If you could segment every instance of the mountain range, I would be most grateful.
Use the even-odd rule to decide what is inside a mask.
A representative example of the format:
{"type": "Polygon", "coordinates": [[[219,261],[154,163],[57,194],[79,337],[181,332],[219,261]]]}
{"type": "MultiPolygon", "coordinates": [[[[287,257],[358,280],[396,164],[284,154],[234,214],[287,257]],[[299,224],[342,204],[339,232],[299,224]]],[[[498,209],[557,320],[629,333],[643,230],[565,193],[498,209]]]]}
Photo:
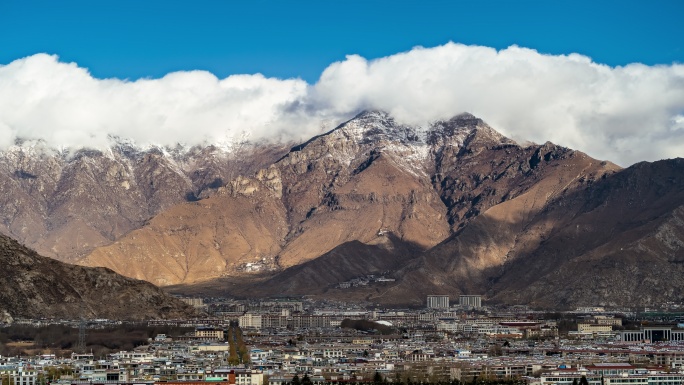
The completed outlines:
{"type": "Polygon", "coordinates": [[[395,305],[422,305],[427,294],[481,294],[492,303],[528,304],[545,308],[585,305],[632,306],[683,300],[684,218],[684,159],[635,164],[627,169],[551,143],[522,145],[504,136],[473,115],[463,114],[424,126],[403,125],[383,111],[368,111],[302,144],[242,144],[226,150],[217,146],[142,149],[120,142],[109,151],[79,151],[67,154],[18,145],[0,155],[2,200],[1,231],[51,257],[88,266],[103,266],[130,277],[145,280],[179,293],[218,294],[243,297],[303,295],[395,305]],[[372,275],[388,278],[348,289],[343,283],[372,275]]]}
{"type": "Polygon", "coordinates": [[[97,247],[109,244],[127,233],[144,225],[149,218],[178,203],[200,199],[227,181],[241,174],[248,174],[272,162],[287,151],[287,145],[252,145],[243,141],[227,146],[209,146],[185,148],[138,147],[126,141],[115,140],[107,151],[83,149],[57,151],[40,142],[19,143],[3,152],[0,157],[0,232],[10,236],[46,256],[69,262],[76,261],[97,247]]]}

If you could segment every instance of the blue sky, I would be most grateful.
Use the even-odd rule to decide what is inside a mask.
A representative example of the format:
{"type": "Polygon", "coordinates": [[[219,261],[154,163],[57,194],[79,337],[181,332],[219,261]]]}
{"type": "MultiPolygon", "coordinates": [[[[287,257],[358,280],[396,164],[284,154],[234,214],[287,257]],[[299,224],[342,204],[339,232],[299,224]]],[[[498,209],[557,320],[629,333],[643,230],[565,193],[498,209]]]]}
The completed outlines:
{"type": "Polygon", "coordinates": [[[330,63],[342,60],[349,54],[358,54],[369,59],[391,55],[417,46],[432,47],[451,41],[468,45],[480,45],[501,49],[514,44],[552,54],[582,53],[597,62],[614,66],[637,62],[653,65],[684,61],[682,17],[684,10],[683,1],[423,1],[171,1],[141,0],[93,1],[29,1],[1,0],[0,5],[0,64],[6,64],[19,58],[42,52],[59,55],[61,61],[76,62],[99,78],[117,77],[123,79],[156,78],[173,71],[199,69],[207,70],[222,78],[235,73],[257,73],[282,78],[300,77],[312,84],[330,63]]]}
{"type": "Polygon", "coordinates": [[[251,139],[304,141],[366,109],[383,109],[403,123],[424,124],[463,112],[473,113],[507,136],[519,141],[554,142],[624,166],[643,160],[684,157],[684,1],[574,0],[525,1],[368,1],[88,0],[0,0],[0,151],[18,140],[39,139],[57,148],[86,146],[106,149],[111,135],[153,145],[227,143],[247,134],[251,139]]]}

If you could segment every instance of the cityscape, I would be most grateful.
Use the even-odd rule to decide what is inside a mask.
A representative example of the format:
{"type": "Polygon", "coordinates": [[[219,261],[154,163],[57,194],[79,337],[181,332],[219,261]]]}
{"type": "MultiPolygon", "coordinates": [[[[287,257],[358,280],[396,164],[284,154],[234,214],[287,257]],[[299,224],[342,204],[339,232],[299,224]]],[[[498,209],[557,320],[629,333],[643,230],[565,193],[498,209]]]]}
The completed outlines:
{"type": "Polygon", "coordinates": [[[14,326],[41,329],[57,323],[79,332],[77,341],[67,349],[36,348],[34,341],[4,341],[5,349],[12,344],[24,347],[17,355],[2,356],[0,370],[4,382],[12,385],[71,384],[203,384],[216,382],[245,385],[392,383],[511,383],[544,385],[588,383],[594,385],[616,384],[679,385],[684,379],[684,315],[675,304],[666,309],[610,309],[602,307],[584,307],[564,312],[535,311],[526,306],[487,306],[479,295],[461,295],[453,303],[448,295],[429,295],[424,308],[408,309],[385,309],[346,303],[302,299],[230,300],[215,298],[181,298],[207,315],[201,318],[156,320],[133,324],[127,329],[170,330],[152,335],[130,350],[107,350],[88,341],[101,329],[123,330],[121,321],[99,320],[16,320],[14,326]]]}
{"type": "Polygon", "coordinates": [[[684,0],[343,0],[0,0],[0,385],[684,385],[684,0]]]}

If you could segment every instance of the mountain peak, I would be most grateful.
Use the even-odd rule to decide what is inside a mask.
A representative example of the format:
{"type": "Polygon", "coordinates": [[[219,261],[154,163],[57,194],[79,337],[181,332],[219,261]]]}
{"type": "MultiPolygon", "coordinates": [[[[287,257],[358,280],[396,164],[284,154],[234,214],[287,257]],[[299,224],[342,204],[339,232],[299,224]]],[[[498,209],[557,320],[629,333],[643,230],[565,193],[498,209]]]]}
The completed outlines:
{"type": "Polygon", "coordinates": [[[491,127],[481,119],[469,113],[465,112],[446,120],[439,121],[432,123],[426,137],[427,143],[433,145],[440,145],[450,143],[459,147],[466,146],[491,146],[501,144],[515,144],[514,141],[506,137],[491,127]]]}
{"type": "Polygon", "coordinates": [[[367,110],[364,110],[359,113],[350,120],[394,120],[391,116],[387,111],[376,109],[371,109],[367,110]]]}
{"type": "Polygon", "coordinates": [[[339,126],[336,130],[346,137],[359,143],[368,143],[386,140],[404,143],[417,142],[421,141],[421,135],[419,135],[421,128],[397,123],[395,119],[387,112],[379,110],[368,110],[360,113],[350,120],[339,126]]]}
{"type": "Polygon", "coordinates": [[[481,119],[468,112],[463,112],[463,113],[456,115],[447,121],[448,123],[456,125],[460,127],[474,128],[480,125],[486,125],[486,123],[481,119]]]}
{"type": "Polygon", "coordinates": [[[422,125],[412,125],[400,123],[388,112],[381,110],[364,110],[349,120],[341,124],[331,131],[317,136],[302,144],[292,148],[290,152],[297,152],[322,138],[339,142],[352,142],[360,145],[379,144],[384,147],[386,144],[415,147],[434,146],[440,146],[448,143],[452,146],[460,147],[468,143],[477,144],[495,145],[504,143],[513,144],[514,142],[499,133],[486,124],[483,120],[467,112],[461,113],[447,120],[441,120],[422,125]]]}

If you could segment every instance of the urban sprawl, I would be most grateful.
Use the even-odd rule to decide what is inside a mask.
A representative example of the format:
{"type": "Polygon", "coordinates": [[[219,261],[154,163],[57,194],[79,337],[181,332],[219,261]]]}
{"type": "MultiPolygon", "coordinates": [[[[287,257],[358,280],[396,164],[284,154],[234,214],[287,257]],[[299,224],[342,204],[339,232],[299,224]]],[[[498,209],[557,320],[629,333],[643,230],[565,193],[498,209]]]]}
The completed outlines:
{"type": "Polygon", "coordinates": [[[684,377],[684,318],[679,318],[676,306],[665,311],[589,307],[567,312],[534,311],[523,306],[497,307],[483,306],[481,297],[476,295],[461,296],[454,305],[447,295],[427,296],[426,308],[399,310],[334,302],[296,299],[270,300],[237,300],[188,298],[184,300],[210,315],[201,319],[148,321],[146,327],[172,327],[184,331],[176,335],[158,334],[130,350],[113,352],[99,356],[88,349],[86,336],[98,329],[121,323],[107,320],[16,320],[15,324],[38,327],[57,323],[79,329],[79,341],[70,351],[0,356],[0,375],[3,385],[39,385],[48,384],[108,385],[127,384],[206,385],[215,381],[231,385],[285,385],[384,383],[519,384],[548,385],[682,385],[684,377]]]}

